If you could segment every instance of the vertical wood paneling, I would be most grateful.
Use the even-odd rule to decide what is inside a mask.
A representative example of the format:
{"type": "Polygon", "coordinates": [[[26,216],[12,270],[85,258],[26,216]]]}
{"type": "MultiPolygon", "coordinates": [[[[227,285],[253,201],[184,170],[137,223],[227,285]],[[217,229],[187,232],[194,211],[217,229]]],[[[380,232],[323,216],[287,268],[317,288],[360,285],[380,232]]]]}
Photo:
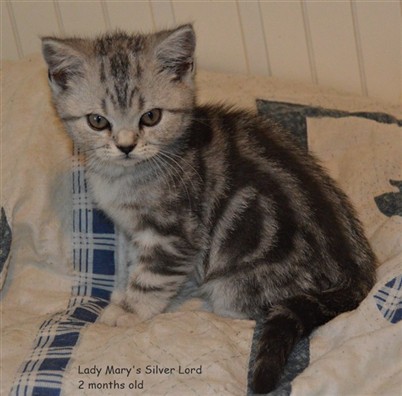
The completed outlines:
{"type": "Polygon", "coordinates": [[[64,36],[65,34],[65,30],[62,17],[60,8],[58,2],[55,0],[53,0],[54,8],[55,12],[55,16],[59,29],[61,35],[64,36]]]}
{"type": "Polygon", "coordinates": [[[305,0],[300,0],[300,5],[302,14],[305,37],[306,43],[307,53],[309,64],[310,69],[311,83],[318,84],[317,70],[316,67],[311,31],[309,19],[308,12],[305,0]]]}
{"type": "Polygon", "coordinates": [[[299,3],[295,2],[265,2],[261,4],[261,9],[269,55],[270,63],[273,76],[295,80],[307,80],[312,81],[305,34],[302,11],[299,3]]]}
{"type": "Polygon", "coordinates": [[[251,74],[264,75],[270,75],[271,71],[265,38],[264,29],[261,16],[259,3],[255,2],[250,2],[238,1],[238,7],[242,26],[242,30],[248,63],[249,73],[251,74]]]}
{"type": "Polygon", "coordinates": [[[21,41],[22,51],[24,55],[35,52],[39,52],[41,47],[40,36],[47,35],[56,35],[60,34],[59,27],[55,15],[55,10],[52,2],[13,2],[12,4],[19,35],[21,41]],[[46,20],[46,24],[42,23],[46,20]]]}
{"type": "Polygon", "coordinates": [[[152,0],[151,3],[154,18],[155,26],[159,29],[163,29],[172,27],[176,24],[175,17],[172,4],[170,1],[164,1],[152,0]]]}
{"type": "Polygon", "coordinates": [[[203,67],[219,71],[224,71],[242,73],[246,73],[247,69],[240,25],[235,1],[217,2],[203,2],[199,1],[189,2],[172,1],[177,23],[186,23],[195,21],[194,25],[198,35],[197,50],[198,64],[203,67]]]}
{"type": "Polygon", "coordinates": [[[356,7],[356,2],[350,1],[351,8],[351,12],[353,21],[353,25],[355,38],[356,50],[356,54],[358,62],[359,71],[361,87],[362,94],[365,96],[368,96],[367,80],[363,55],[361,37],[359,26],[359,21],[357,12],[356,7]]]}
{"type": "Polygon", "coordinates": [[[133,2],[107,1],[106,3],[112,29],[120,29],[132,32],[136,32],[140,31],[147,32],[154,30],[153,18],[149,2],[145,1],[139,2],[133,2]]]}
{"type": "Polygon", "coordinates": [[[368,94],[371,96],[394,102],[400,101],[401,89],[401,24],[400,10],[397,3],[357,2],[356,7],[359,23],[362,50],[367,81],[368,94]]]}
{"type": "Polygon", "coordinates": [[[350,5],[348,2],[306,2],[307,6],[314,50],[315,62],[317,70],[318,83],[329,86],[348,91],[361,93],[361,86],[352,17],[350,5]]]}
{"type": "Polygon", "coordinates": [[[2,44],[2,57],[6,59],[17,59],[29,53],[41,50],[39,36],[55,34],[78,35],[91,35],[110,29],[147,32],[174,26],[175,24],[193,22],[198,35],[197,48],[198,65],[217,71],[270,75],[290,80],[311,82],[378,98],[395,103],[402,103],[402,70],[401,38],[402,0],[393,2],[367,1],[334,1],[330,0],[314,1],[305,0],[293,1],[266,1],[226,0],[222,1],[146,0],[125,1],[115,0],[92,0],[88,1],[68,0],[10,0],[1,2],[2,44]]]}
{"type": "Polygon", "coordinates": [[[64,28],[67,35],[91,35],[102,32],[107,28],[106,23],[100,1],[83,2],[67,1],[57,1],[60,11],[64,28]]]}
{"type": "Polygon", "coordinates": [[[9,8],[5,2],[0,3],[1,11],[1,34],[2,32],[1,39],[1,54],[2,58],[7,59],[18,59],[22,54],[22,49],[19,55],[18,46],[14,34],[12,24],[10,17],[9,8]]]}
{"type": "Polygon", "coordinates": [[[111,30],[112,28],[112,23],[110,18],[108,6],[106,1],[101,1],[101,8],[105,25],[107,30],[111,30]]]}

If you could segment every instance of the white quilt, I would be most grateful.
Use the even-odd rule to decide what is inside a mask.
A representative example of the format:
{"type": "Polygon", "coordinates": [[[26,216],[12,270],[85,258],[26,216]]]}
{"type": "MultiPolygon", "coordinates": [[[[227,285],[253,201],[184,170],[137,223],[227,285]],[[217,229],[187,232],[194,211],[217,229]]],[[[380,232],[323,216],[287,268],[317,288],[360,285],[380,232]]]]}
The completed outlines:
{"type": "MultiPolygon", "coordinates": [[[[107,303],[115,281],[114,262],[120,258],[120,240],[113,227],[93,205],[86,189],[85,172],[51,106],[44,65],[39,56],[16,62],[4,62],[2,73],[1,224],[0,240],[1,300],[1,395],[246,395],[249,361],[252,350],[255,322],[225,319],[200,310],[198,302],[193,300],[179,312],[164,314],[133,328],[112,328],[95,322],[107,303]]],[[[201,71],[198,78],[200,101],[225,101],[256,110],[256,99],[272,102],[287,102],[308,106],[302,121],[308,149],[313,151],[350,196],[357,209],[380,263],[377,284],[358,309],[341,315],[315,331],[311,337],[299,344],[292,356],[277,395],[402,395],[402,111],[397,107],[321,88],[294,84],[260,77],[231,76],[201,71]],[[317,106],[332,110],[318,114],[310,109],[317,106]]],[[[293,110],[285,110],[287,120],[294,115],[293,110]]]]}

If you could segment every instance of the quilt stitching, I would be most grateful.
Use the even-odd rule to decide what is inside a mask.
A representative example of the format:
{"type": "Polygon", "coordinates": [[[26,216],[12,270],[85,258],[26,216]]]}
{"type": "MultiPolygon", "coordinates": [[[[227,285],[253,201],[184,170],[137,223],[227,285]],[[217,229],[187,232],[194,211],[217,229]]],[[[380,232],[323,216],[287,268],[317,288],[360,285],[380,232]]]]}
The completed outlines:
{"type": "Polygon", "coordinates": [[[73,160],[72,182],[73,188],[73,242],[72,257],[75,275],[72,287],[71,296],[66,310],[53,315],[43,322],[38,332],[30,355],[21,365],[10,395],[42,395],[55,396],[60,395],[64,372],[71,358],[74,348],[78,342],[81,330],[96,320],[103,309],[108,303],[114,284],[114,255],[116,244],[114,227],[99,210],[93,208],[88,192],[88,188],[85,177],[85,170],[80,160],[79,152],[75,150],[73,160]]]}

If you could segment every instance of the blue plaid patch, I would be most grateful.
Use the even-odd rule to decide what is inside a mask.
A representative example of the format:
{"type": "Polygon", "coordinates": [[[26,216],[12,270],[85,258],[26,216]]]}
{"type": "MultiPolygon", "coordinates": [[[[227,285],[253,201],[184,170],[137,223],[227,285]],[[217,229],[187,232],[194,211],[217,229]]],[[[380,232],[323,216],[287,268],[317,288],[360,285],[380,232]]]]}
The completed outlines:
{"type": "Polygon", "coordinates": [[[388,282],[380,289],[377,292],[374,296],[375,301],[378,308],[386,320],[392,323],[396,323],[402,320],[402,275],[399,275],[388,282]]]}
{"type": "Polygon", "coordinates": [[[53,315],[42,324],[35,339],[32,352],[20,368],[17,378],[11,391],[11,395],[39,395],[58,396],[61,392],[63,374],[70,360],[73,351],[79,340],[81,329],[96,321],[99,315],[107,305],[114,285],[115,276],[114,265],[116,244],[114,226],[105,216],[102,212],[94,208],[89,197],[84,168],[80,160],[77,150],[74,154],[72,178],[73,183],[73,261],[75,276],[73,283],[71,297],[67,308],[62,312],[53,315]]]}

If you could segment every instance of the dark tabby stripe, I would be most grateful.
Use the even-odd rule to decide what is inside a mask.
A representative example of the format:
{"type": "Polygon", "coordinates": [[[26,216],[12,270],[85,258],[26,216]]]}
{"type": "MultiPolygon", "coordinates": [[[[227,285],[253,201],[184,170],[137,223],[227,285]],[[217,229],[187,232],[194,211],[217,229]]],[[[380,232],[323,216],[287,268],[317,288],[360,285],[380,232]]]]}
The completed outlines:
{"type": "Polygon", "coordinates": [[[132,281],[130,284],[130,288],[134,290],[138,291],[142,293],[147,293],[160,292],[165,290],[165,288],[164,287],[152,286],[148,286],[141,284],[136,281],[132,281]]]}
{"type": "Polygon", "coordinates": [[[153,273],[168,276],[184,276],[188,274],[189,270],[185,265],[185,264],[179,261],[176,256],[163,250],[162,248],[158,247],[154,248],[152,252],[147,254],[143,253],[139,258],[139,262],[147,265],[148,270],[153,273]]]}

